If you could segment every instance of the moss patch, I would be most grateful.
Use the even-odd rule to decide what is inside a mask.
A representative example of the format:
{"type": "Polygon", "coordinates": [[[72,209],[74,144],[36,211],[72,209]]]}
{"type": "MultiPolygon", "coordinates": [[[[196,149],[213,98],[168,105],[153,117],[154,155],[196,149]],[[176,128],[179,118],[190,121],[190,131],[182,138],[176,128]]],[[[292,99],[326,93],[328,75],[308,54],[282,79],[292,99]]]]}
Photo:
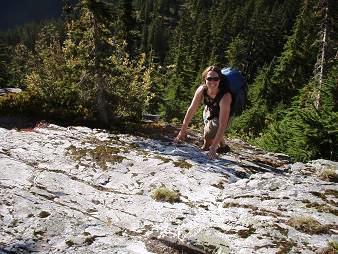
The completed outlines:
{"type": "Polygon", "coordinates": [[[78,148],[73,145],[72,145],[67,148],[67,154],[71,156],[73,160],[80,161],[81,159],[87,155],[87,153],[88,149],[80,148],[78,148]]]}
{"type": "Polygon", "coordinates": [[[334,206],[338,206],[337,202],[328,199],[327,196],[333,196],[334,198],[338,198],[338,191],[333,189],[326,189],[324,193],[316,192],[309,192],[313,195],[320,198],[324,201],[334,206]]]}
{"type": "Polygon", "coordinates": [[[90,245],[94,242],[96,237],[94,236],[90,236],[86,237],[86,239],[84,241],[84,242],[86,245],[90,245]]]}
{"type": "Polygon", "coordinates": [[[155,155],[154,158],[160,160],[164,163],[168,163],[168,162],[172,161],[172,160],[163,156],[159,155],[155,155]]]}
{"type": "Polygon", "coordinates": [[[120,151],[120,149],[115,147],[102,146],[98,146],[94,149],[89,151],[89,152],[91,156],[101,168],[106,169],[107,169],[107,167],[106,163],[109,162],[113,164],[117,163],[121,163],[125,157],[118,155],[117,155],[120,151]]]}
{"type": "Polygon", "coordinates": [[[254,233],[255,233],[256,229],[255,229],[251,226],[249,226],[248,229],[242,229],[237,232],[238,236],[240,236],[242,238],[247,238],[254,233]]]}
{"type": "Polygon", "coordinates": [[[175,202],[179,202],[180,200],[180,194],[177,192],[173,190],[171,190],[165,187],[159,187],[153,191],[152,196],[155,200],[160,201],[173,203],[175,202]]]}
{"type": "Polygon", "coordinates": [[[250,209],[254,215],[271,216],[276,218],[280,216],[282,216],[282,214],[276,211],[271,211],[263,208],[259,208],[255,206],[247,204],[241,204],[233,202],[228,202],[230,203],[225,203],[223,204],[223,208],[229,208],[233,207],[250,209]]]}
{"type": "Polygon", "coordinates": [[[180,159],[182,160],[175,161],[173,162],[175,167],[179,167],[185,169],[190,169],[192,166],[193,165],[189,163],[184,160],[180,159]]]}
{"type": "Polygon", "coordinates": [[[326,195],[330,195],[336,197],[334,198],[338,198],[338,191],[333,189],[329,189],[325,190],[324,194],[326,195]]]}
{"type": "Polygon", "coordinates": [[[121,163],[126,157],[118,155],[119,152],[121,152],[120,148],[116,147],[112,147],[104,145],[100,145],[94,148],[95,149],[85,148],[78,148],[72,145],[66,150],[68,150],[67,152],[74,160],[81,161],[84,157],[88,156],[98,165],[103,169],[106,170],[107,168],[107,162],[114,164],[117,163],[121,163]]]}
{"type": "Polygon", "coordinates": [[[327,204],[320,204],[316,202],[311,202],[308,200],[304,200],[303,203],[305,203],[307,208],[313,208],[317,210],[319,212],[330,213],[335,215],[338,216],[338,210],[334,208],[327,204]]]}

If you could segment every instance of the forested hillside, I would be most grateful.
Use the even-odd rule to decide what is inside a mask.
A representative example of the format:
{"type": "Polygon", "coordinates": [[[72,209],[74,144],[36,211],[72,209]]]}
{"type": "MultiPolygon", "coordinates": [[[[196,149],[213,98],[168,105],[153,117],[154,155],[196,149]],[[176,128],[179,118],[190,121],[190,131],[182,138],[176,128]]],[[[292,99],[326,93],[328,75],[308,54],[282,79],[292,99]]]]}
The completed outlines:
{"type": "MultiPolygon", "coordinates": [[[[337,42],[338,6],[335,0],[239,0],[235,1],[223,0],[80,0],[76,7],[70,5],[70,1],[64,0],[62,20],[27,26],[0,34],[0,87],[19,87],[24,91],[17,95],[0,96],[0,109],[3,114],[22,113],[64,119],[96,121],[107,126],[113,126],[122,121],[139,121],[145,112],[160,114],[167,121],[180,122],[196,88],[201,82],[200,72],[208,65],[233,66],[242,71],[249,84],[249,98],[247,109],[234,120],[231,133],[271,151],[285,152],[298,160],[304,161],[316,158],[338,159],[338,118],[337,105],[338,87],[337,42]]],[[[202,123],[197,116],[194,122],[196,126],[202,123]]]]}
{"type": "Polygon", "coordinates": [[[62,0],[47,0],[49,1],[41,0],[13,0],[9,1],[1,1],[0,16],[0,30],[4,31],[8,29],[14,28],[23,24],[31,22],[38,22],[42,20],[56,18],[60,16],[62,8],[62,0]]]}

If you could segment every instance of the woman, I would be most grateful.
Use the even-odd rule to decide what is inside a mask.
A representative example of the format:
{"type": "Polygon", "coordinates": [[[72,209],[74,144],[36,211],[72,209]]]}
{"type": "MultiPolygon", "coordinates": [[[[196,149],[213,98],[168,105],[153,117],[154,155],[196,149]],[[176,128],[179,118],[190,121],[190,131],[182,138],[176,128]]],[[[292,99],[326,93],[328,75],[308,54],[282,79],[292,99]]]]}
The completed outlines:
{"type": "Polygon", "coordinates": [[[226,88],[224,84],[225,81],[220,68],[216,66],[208,66],[202,73],[203,84],[198,87],[187,111],[180,131],[175,140],[177,142],[184,141],[187,135],[187,130],[190,123],[197,110],[203,100],[206,105],[203,114],[205,124],[204,129],[204,143],[202,147],[203,150],[208,150],[208,157],[214,160],[217,156],[216,152],[219,147],[224,147],[225,143],[223,135],[228,126],[232,97],[230,93],[226,88]]]}

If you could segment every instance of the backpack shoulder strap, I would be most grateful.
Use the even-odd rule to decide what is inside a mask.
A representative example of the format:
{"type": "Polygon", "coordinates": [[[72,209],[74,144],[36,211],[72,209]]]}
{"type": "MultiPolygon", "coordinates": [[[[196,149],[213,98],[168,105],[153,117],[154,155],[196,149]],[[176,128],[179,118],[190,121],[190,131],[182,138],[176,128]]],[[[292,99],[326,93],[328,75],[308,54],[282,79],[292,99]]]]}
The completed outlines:
{"type": "Polygon", "coordinates": [[[207,86],[205,85],[203,85],[203,98],[204,104],[210,107],[213,101],[211,98],[211,97],[208,96],[207,91],[207,86]]]}
{"type": "Polygon", "coordinates": [[[206,96],[207,94],[207,87],[204,83],[202,86],[203,86],[203,95],[206,96]]]}

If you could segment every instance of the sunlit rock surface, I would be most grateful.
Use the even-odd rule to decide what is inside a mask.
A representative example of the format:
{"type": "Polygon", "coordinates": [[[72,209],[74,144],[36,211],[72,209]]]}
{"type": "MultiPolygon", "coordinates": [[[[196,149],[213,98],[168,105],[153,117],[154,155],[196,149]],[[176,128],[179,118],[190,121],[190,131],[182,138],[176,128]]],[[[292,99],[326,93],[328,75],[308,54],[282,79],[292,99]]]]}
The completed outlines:
{"type": "Polygon", "coordinates": [[[43,124],[33,129],[0,129],[0,253],[186,253],[327,253],[338,240],[337,213],[337,163],[323,160],[313,161],[307,164],[299,163],[291,164],[286,155],[266,153],[237,140],[228,141],[232,151],[212,161],[194,144],[176,145],[172,142],[122,134],[113,134],[106,131],[81,127],[62,127],[50,124],[43,124]],[[166,202],[154,194],[160,186],[177,193],[180,200],[166,202]]]}

